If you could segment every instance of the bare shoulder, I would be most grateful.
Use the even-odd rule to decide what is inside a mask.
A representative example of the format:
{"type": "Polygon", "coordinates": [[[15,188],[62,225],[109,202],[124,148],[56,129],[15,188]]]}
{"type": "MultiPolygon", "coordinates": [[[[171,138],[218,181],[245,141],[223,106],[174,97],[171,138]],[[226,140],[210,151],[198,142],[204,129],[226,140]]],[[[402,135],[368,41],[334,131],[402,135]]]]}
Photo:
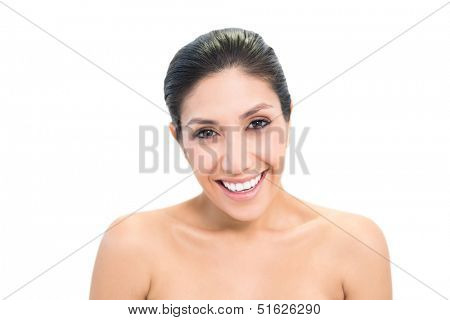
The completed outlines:
{"type": "Polygon", "coordinates": [[[151,285],[152,263],[162,242],[164,233],[162,226],[165,222],[164,209],[122,215],[116,218],[110,223],[104,233],[98,249],[91,280],[90,299],[146,299],[151,285]]]}
{"type": "Polygon", "coordinates": [[[322,206],[304,201],[307,206],[314,210],[315,213],[319,215],[318,219],[321,219],[324,224],[328,225],[331,230],[333,230],[333,236],[335,241],[342,241],[347,245],[347,241],[361,240],[367,244],[373,246],[378,247],[386,245],[385,237],[381,229],[375,221],[368,217],[363,215],[322,206]]]}
{"type": "Polygon", "coordinates": [[[341,235],[336,237],[347,250],[352,248],[354,254],[359,254],[362,259],[377,255],[381,258],[388,258],[388,249],[386,239],[382,230],[378,224],[372,219],[363,215],[349,212],[337,211],[334,215],[334,221],[336,224],[336,233],[341,235]]]}
{"type": "Polygon", "coordinates": [[[341,273],[342,285],[346,299],[392,299],[392,289],[390,263],[389,251],[385,236],[379,225],[372,219],[363,215],[315,205],[311,205],[324,215],[321,216],[329,223],[329,228],[332,239],[333,247],[338,254],[336,256],[337,261],[336,264],[341,273]]]}
{"type": "Polygon", "coordinates": [[[162,225],[166,221],[165,216],[169,208],[163,208],[154,210],[122,215],[113,220],[105,233],[104,238],[111,239],[132,245],[148,244],[145,241],[149,236],[155,240],[162,225]]]}

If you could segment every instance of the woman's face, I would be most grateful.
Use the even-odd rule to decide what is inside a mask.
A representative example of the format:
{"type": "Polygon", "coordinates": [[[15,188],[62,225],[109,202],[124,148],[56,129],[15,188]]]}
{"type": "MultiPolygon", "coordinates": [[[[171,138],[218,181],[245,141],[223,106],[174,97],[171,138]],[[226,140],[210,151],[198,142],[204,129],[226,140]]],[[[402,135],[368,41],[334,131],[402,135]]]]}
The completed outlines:
{"type": "MultiPolygon", "coordinates": [[[[235,68],[225,70],[201,79],[185,98],[182,105],[180,117],[182,129],[181,145],[194,172],[206,195],[214,205],[236,220],[247,221],[256,219],[264,212],[280,189],[280,178],[284,163],[284,157],[288,139],[289,123],[285,121],[278,97],[267,81],[246,74],[235,68]]],[[[175,134],[175,129],[171,123],[171,132],[175,134]]]]}

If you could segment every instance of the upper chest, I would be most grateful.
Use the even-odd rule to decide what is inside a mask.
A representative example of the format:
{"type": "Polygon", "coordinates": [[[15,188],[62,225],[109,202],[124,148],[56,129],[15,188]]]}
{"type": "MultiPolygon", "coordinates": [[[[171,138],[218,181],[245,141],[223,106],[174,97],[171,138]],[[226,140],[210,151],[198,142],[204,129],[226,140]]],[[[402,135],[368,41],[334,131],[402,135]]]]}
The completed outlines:
{"type": "Polygon", "coordinates": [[[158,252],[158,256],[152,265],[152,281],[148,299],[343,299],[340,274],[335,262],[336,255],[325,236],[317,237],[317,230],[306,230],[302,232],[283,235],[265,236],[245,240],[207,234],[197,233],[181,228],[174,228],[158,252]]]}

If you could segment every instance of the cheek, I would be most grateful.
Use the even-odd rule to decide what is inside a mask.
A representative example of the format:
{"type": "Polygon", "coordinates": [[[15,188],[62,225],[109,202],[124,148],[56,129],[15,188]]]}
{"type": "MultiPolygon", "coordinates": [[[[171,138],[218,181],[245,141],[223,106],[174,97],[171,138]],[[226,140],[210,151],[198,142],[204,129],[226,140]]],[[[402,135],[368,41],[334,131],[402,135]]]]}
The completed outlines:
{"type": "Polygon", "coordinates": [[[263,133],[255,135],[249,139],[249,151],[253,153],[258,158],[262,161],[270,165],[275,168],[281,168],[284,159],[286,148],[287,140],[285,135],[285,131],[277,128],[274,130],[268,130],[263,133]]]}
{"type": "Polygon", "coordinates": [[[217,163],[218,155],[217,150],[207,143],[203,144],[194,143],[190,143],[185,146],[185,152],[192,169],[200,174],[212,174],[217,167],[217,163]]]}

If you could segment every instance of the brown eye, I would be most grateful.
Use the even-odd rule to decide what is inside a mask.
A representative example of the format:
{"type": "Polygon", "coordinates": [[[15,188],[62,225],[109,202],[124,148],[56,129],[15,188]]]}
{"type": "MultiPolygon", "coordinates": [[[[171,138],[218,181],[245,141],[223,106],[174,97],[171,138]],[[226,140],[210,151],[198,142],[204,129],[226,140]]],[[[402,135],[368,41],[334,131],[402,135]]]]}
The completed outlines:
{"type": "Polygon", "coordinates": [[[200,130],[194,135],[198,138],[203,139],[207,139],[212,137],[216,135],[216,134],[213,130],[209,129],[202,129],[204,130],[200,130]]]}
{"type": "Polygon", "coordinates": [[[270,123],[270,122],[263,119],[256,119],[258,120],[254,120],[249,124],[249,128],[252,129],[260,129],[264,127],[270,123]]]}

